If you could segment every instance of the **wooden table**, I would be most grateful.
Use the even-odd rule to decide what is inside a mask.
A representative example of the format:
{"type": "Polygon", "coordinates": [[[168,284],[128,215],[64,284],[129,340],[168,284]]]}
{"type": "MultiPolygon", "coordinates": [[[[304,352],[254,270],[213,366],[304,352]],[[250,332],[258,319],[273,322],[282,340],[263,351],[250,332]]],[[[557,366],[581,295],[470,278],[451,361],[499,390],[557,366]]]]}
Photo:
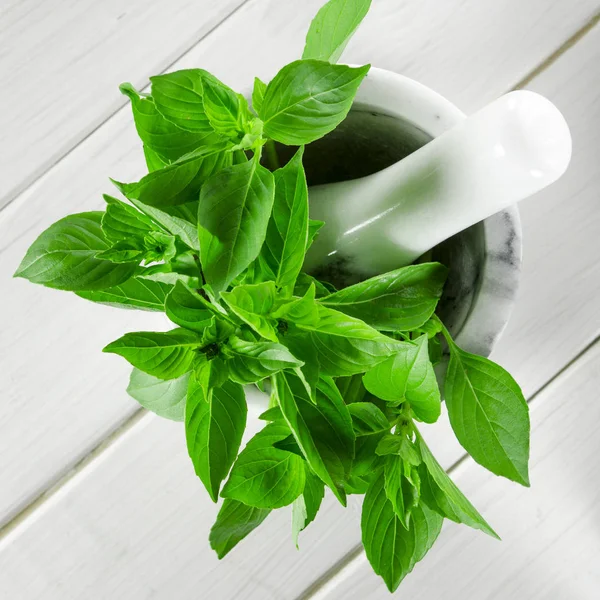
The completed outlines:
{"type": "MultiPolygon", "coordinates": [[[[372,599],[389,596],[360,551],[359,506],[355,503],[345,511],[329,497],[317,519],[301,537],[300,553],[290,539],[290,510],[281,509],[220,563],[208,546],[207,535],[217,511],[194,475],[186,453],[182,426],[143,412],[125,393],[128,368],[120,358],[102,354],[99,349],[128,330],[169,327],[159,315],[121,311],[10,278],[29,243],[52,222],[69,213],[102,208],[101,193],[112,191],[108,176],[123,181],[138,179],[144,165],[129,109],[116,86],[125,80],[143,88],[151,74],[192,66],[206,68],[241,90],[257,75],[267,80],[280,66],[300,55],[307,26],[323,0],[172,0],[168,2],[125,0],[3,0],[0,10],[0,284],[0,598],[13,600],[118,599],[372,599]]],[[[349,63],[368,62],[421,80],[470,113],[510,89],[524,87],[547,95],[564,113],[572,129],[575,156],[568,174],[550,189],[523,203],[524,267],[519,303],[493,358],[513,372],[531,401],[533,431],[530,491],[494,477],[469,460],[449,434],[445,417],[426,434],[459,484],[503,538],[500,544],[470,529],[447,522],[436,546],[400,588],[400,598],[593,600],[600,597],[600,341],[600,161],[600,0],[373,0],[373,9],[344,56],[349,63]]]]}

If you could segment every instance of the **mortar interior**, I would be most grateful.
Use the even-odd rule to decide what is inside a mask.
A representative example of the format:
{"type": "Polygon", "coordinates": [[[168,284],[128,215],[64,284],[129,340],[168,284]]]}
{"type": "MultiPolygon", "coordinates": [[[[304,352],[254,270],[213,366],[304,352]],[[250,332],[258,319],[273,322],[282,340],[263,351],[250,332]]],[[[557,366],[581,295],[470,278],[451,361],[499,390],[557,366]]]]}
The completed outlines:
{"type": "MultiPolygon", "coordinates": [[[[356,179],[375,173],[401,160],[430,141],[432,136],[408,121],[370,110],[366,107],[355,104],[345,120],[330,134],[306,146],[303,160],[309,186],[356,179]]],[[[481,270],[485,260],[485,235],[483,223],[478,223],[455,235],[432,249],[417,262],[427,260],[440,262],[449,268],[448,279],[436,312],[455,336],[460,331],[478,295],[481,270]]],[[[339,265],[330,265],[312,274],[321,279],[330,282],[338,288],[344,287],[350,278],[339,265]]],[[[285,164],[294,153],[297,148],[277,145],[277,153],[281,164],[285,164]]]]}

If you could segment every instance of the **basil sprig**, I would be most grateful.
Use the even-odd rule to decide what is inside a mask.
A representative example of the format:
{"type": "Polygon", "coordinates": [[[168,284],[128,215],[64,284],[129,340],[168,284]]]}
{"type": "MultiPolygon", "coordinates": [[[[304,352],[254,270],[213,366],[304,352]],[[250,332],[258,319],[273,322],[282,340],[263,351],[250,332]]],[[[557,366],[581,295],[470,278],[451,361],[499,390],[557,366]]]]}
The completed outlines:
{"type": "Polygon", "coordinates": [[[442,397],[434,370],[446,347],[449,355],[444,393],[450,421],[459,442],[476,461],[494,473],[528,486],[529,420],[527,404],[517,383],[498,365],[460,349],[434,313],[447,278],[447,267],[434,262],[404,267],[340,290],[303,272],[304,255],[324,223],[309,219],[308,191],[303,162],[305,146],[331,132],[346,116],[369,68],[335,64],[370,7],[370,0],[330,0],[318,13],[309,30],[302,59],[285,66],[267,83],[255,78],[251,102],[203,69],[189,69],[151,77],[150,94],[139,93],[128,83],[120,88],[129,98],[149,172],[135,182],[114,182],[127,201],[107,196],[105,210],[69,215],[49,227],[30,247],[15,275],[49,287],[74,292],[84,299],[123,308],[163,311],[176,327],[168,332],[132,332],[107,345],[104,351],[122,356],[134,366],[127,392],[149,411],[184,423],[188,451],[195,471],[213,501],[225,498],[209,540],[221,559],[274,510],[291,504],[293,541],[317,516],[326,487],[344,506],[348,494],[363,494],[362,537],[367,558],[392,592],[432,546],[445,518],[498,536],[438,464],[417,427],[440,418],[442,397]],[[240,450],[247,419],[245,387],[252,384],[271,394],[271,408],[260,417],[267,424],[240,450]],[[297,147],[287,164],[279,165],[275,143],[297,147]]]}

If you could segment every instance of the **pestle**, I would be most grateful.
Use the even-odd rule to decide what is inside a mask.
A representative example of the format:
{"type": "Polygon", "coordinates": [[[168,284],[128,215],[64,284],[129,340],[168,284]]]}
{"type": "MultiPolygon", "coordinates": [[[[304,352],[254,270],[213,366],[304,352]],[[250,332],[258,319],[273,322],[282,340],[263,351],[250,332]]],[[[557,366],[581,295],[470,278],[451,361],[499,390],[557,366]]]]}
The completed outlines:
{"type": "Polygon", "coordinates": [[[557,108],[546,98],[530,91],[515,91],[501,97],[402,160],[381,171],[359,179],[311,187],[309,193],[311,218],[326,222],[306,256],[305,269],[309,272],[317,267],[338,268],[364,278],[410,264],[433,247],[457,233],[550,185],[565,172],[571,158],[571,136],[565,120],[557,108]]]}

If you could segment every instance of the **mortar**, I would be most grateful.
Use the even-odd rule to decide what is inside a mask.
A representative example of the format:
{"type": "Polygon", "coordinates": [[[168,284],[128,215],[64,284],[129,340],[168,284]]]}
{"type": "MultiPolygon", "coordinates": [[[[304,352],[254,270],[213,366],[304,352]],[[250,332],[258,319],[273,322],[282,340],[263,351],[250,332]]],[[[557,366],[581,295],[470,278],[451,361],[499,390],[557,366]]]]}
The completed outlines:
{"type": "MultiPolygon", "coordinates": [[[[360,88],[352,109],[345,121],[330,134],[306,147],[304,161],[309,186],[357,179],[382,170],[396,163],[465,119],[465,115],[448,100],[425,86],[405,77],[382,69],[372,68],[360,88]]],[[[521,228],[518,209],[514,206],[465,229],[432,249],[422,259],[438,261],[449,267],[449,275],[437,313],[449,329],[459,346],[469,352],[488,357],[507,322],[516,296],[521,268],[521,228]]],[[[313,274],[332,283],[339,288],[364,278],[345,260],[334,259],[313,269],[313,274]]],[[[377,239],[357,236],[363,253],[378,253],[377,239]]],[[[278,145],[277,152],[283,165],[296,149],[278,145]]],[[[390,257],[390,269],[401,266],[390,257]]]]}

